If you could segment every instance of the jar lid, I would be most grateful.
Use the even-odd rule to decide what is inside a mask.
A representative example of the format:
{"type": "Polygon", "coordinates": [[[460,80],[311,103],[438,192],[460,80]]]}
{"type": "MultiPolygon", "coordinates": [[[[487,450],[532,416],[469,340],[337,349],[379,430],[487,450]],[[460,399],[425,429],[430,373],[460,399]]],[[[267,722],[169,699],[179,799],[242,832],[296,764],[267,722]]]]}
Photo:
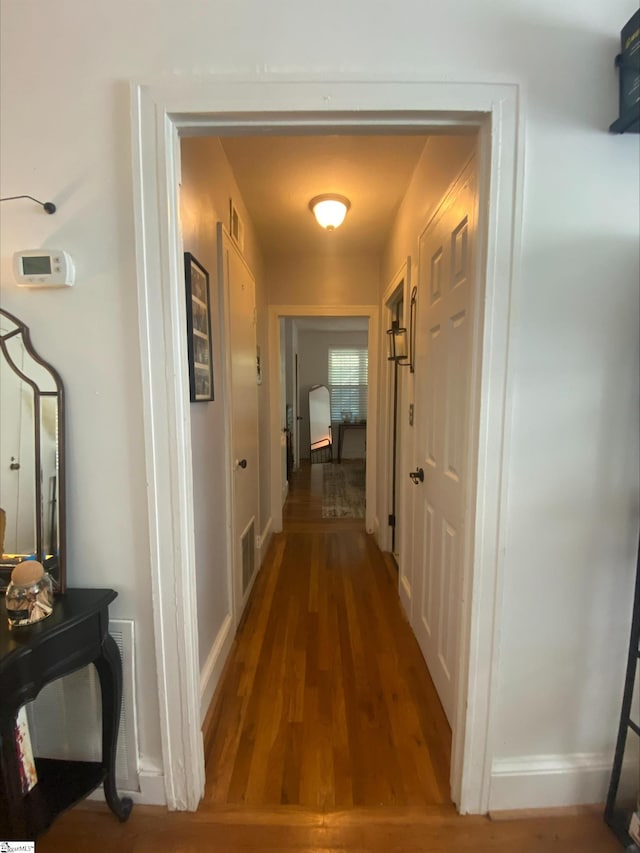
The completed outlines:
{"type": "Polygon", "coordinates": [[[26,586],[34,584],[41,580],[45,573],[44,567],[40,562],[33,560],[28,560],[22,562],[15,566],[11,574],[11,580],[15,585],[26,586]]]}

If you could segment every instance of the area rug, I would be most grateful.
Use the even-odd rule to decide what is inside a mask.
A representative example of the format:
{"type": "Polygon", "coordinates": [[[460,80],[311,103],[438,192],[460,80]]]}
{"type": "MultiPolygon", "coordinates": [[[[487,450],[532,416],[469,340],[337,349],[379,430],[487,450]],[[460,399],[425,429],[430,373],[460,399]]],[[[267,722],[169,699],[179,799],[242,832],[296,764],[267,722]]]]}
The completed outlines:
{"type": "Polygon", "coordinates": [[[345,460],[341,464],[333,463],[323,463],[323,495],[322,518],[365,518],[365,460],[345,460]]]}

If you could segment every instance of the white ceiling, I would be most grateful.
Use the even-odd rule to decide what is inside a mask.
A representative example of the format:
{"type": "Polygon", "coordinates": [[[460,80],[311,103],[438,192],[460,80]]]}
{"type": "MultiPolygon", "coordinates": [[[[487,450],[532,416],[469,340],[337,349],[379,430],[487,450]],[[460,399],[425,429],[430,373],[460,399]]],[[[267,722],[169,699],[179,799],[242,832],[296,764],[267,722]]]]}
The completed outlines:
{"type": "Polygon", "coordinates": [[[426,136],[411,135],[381,136],[370,135],[334,136],[222,137],[221,141],[261,244],[265,256],[284,254],[326,254],[382,253],[395,215],[427,140],[426,136]],[[327,232],[317,224],[307,205],[314,196],[331,192],[346,196],[352,203],[343,226],[333,232],[327,232]]]}

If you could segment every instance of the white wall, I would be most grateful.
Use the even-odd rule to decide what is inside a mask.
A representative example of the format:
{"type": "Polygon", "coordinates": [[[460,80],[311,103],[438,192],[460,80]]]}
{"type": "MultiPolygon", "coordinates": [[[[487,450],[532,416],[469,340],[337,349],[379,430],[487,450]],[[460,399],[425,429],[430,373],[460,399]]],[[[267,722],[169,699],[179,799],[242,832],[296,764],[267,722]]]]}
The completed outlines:
{"type": "Polygon", "coordinates": [[[181,194],[181,222],[184,250],[191,252],[209,272],[214,366],[214,401],[193,403],[190,407],[194,501],[195,548],[198,602],[198,641],[204,713],[210,699],[223,661],[218,659],[226,637],[221,632],[230,631],[230,597],[226,549],[226,527],[224,417],[223,399],[225,394],[222,360],[221,292],[217,274],[217,251],[216,228],[218,220],[229,226],[229,197],[233,199],[245,222],[245,255],[250,267],[257,271],[256,280],[261,280],[262,260],[251,223],[219,140],[211,138],[189,138],[181,142],[182,177],[181,194]]]}
{"type": "MultiPolygon", "coordinates": [[[[497,757],[504,759],[548,755],[609,755],[613,745],[630,615],[630,597],[638,526],[637,367],[638,331],[638,136],[610,137],[606,128],[617,114],[617,81],[613,64],[620,28],[635,10],[635,0],[456,0],[448,4],[403,0],[394,3],[328,0],[320,5],[296,0],[163,4],[117,0],[103,6],[72,0],[2,0],[0,194],[30,193],[60,206],[53,217],[26,201],[1,204],[1,304],[30,324],[36,348],[58,368],[67,387],[69,576],[71,585],[111,585],[120,592],[112,613],[136,620],[138,697],[143,764],[159,763],[160,748],[149,576],[150,572],[138,338],[127,81],[169,74],[265,74],[283,72],[338,77],[354,72],[372,79],[402,75],[467,81],[506,80],[522,84],[526,115],[522,245],[513,304],[510,375],[513,400],[511,415],[500,641],[500,688],[494,704],[497,757]],[[16,289],[9,269],[13,250],[41,246],[67,249],[77,262],[76,287],[47,293],[16,289]]],[[[299,288],[273,291],[274,301],[314,301],[318,294],[299,288]]],[[[337,281],[327,301],[342,297],[337,281]]],[[[268,394],[268,376],[259,393],[268,394]]]]}
{"type": "MultiPolygon", "coordinates": [[[[300,330],[298,341],[299,363],[299,413],[302,418],[300,425],[300,458],[310,459],[309,389],[314,385],[328,385],[328,355],[330,347],[368,347],[368,332],[345,332],[300,330]]],[[[342,458],[365,458],[365,432],[361,430],[345,431],[342,458]]],[[[332,431],[334,444],[333,459],[337,460],[338,422],[332,421],[332,431]]]]}
{"type": "Polygon", "coordinates": [[[419,252],[419,237],[448,188],[458,175],[473,152],[476,142],[476,134],[454,135],[432,135],[426,142],[396,216],[382,255],[381,266],[381,291],[386,288],[408,257],[411,256],[412,266],[417,267],[419,252]]]}

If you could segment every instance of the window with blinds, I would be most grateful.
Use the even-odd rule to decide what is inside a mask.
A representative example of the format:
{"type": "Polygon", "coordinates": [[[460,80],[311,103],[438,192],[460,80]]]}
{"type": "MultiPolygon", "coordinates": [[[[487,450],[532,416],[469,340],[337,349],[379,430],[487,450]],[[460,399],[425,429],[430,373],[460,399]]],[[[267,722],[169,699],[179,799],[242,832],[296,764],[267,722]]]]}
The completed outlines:
{"type": "Polygon", "coordinates": [[[329,348],[328,377],[331,399],[331,421],[353,420],[367,420],[368,370],[368,352],[366,348],[329,348]]]}

